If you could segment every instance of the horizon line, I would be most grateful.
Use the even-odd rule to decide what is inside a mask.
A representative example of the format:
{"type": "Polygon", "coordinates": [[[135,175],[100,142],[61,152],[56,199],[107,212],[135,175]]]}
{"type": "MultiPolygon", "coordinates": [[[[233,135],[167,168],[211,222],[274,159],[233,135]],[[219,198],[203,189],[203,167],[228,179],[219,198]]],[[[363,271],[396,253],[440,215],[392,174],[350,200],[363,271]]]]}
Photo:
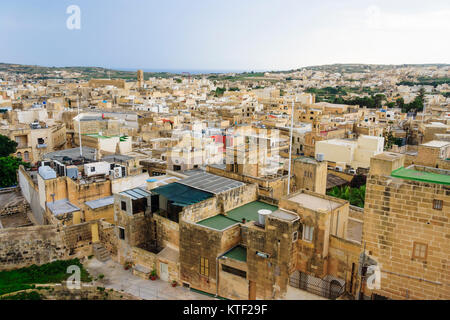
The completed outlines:
{"type": "Polygon", "coordinates": [[[320,64],[304,66],[300,66],[295,68],[273,70],[275,69],[244,69],[210,68],[206,69],[196,68],[165,68],[155,67],[151,68],[143,67],[111,67],[87,65],[68,65],[62,66],[60,65],[54,66],[43,64],[28,64],[13,62],[0,62],[0,64],[41,67],[52,68],[58,69],[59,68],[99,68],[109,70],[131,72],[139,70],[150,73],[173,73],[178,74],[191,71],[199,74],[204,73],[206,74],[211,73],[234,73],[255,72],[259,73],[264,72],[273,73],[282,72],[295,71],[307,68],[341,65],[346,66],[358,65],[369,66],[446,66],[450,66],[450,63],[437,62],[433,63],[402,63],[398,64],[390,63],[392,64],[380,63],[360,63],[356,62],[352,63],[340,63],[338,62],[334,63],[320,64]]]}

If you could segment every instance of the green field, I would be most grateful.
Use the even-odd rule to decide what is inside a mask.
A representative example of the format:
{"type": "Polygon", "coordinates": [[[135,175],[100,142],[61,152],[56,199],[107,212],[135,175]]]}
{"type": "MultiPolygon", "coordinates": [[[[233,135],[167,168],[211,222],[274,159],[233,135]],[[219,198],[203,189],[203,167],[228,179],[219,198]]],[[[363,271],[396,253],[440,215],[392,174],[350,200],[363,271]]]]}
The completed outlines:
{"type": "Polygon", "coordinates": [[[88,273],[84,268],[78,258],[70,260],[60,260],[39,266],[35,265],[28,267],[0,272],[0,296],[4,294],[34,288],[34,284],[39,284],[60,283],[68,278],[70,274],[66,272],[69,266],[75,265],[81,268],[81,282],[90,282],[91,279],[88,273]]]}

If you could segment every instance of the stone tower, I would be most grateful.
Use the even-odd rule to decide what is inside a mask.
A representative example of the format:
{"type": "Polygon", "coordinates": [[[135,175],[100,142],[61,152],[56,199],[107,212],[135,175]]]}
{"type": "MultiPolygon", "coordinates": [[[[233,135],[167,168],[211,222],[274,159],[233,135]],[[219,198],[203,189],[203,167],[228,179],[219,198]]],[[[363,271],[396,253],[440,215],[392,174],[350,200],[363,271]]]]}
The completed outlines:
{"type": "Polygon", "coordinates": [[[143,70],[138,70],[137,73],[137,77],[138,87],[142,88],[144,84],[144,75],[143,70]]]}
{"type": "Polygon", "coordinates": [[[327,161],[318,161],[312,158],[306,157],[301,157],[293,160],[293,167],[295,179],[295,182],[297,190],[301,189],[305,189],[311,191],[322,194],[326,194],[327,174],[327,161]]]}

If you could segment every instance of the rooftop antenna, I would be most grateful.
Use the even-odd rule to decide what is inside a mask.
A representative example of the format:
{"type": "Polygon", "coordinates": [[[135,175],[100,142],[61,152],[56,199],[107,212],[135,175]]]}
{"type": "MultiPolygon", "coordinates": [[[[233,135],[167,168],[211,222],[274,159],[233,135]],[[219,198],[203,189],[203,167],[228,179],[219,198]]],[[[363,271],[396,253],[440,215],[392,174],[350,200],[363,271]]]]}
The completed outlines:
{"type": "Polygon", "coordinates": [[[80,109],[79,96],[77,96],[78,115],[78,120],[79,138],[79,142],[80,154],[80,158],[83,157],[82,152],[82,147],[81,130],[81,126],[80,109]]]}
{"type": "Polygon", "coordinates": [[[292,151],[292,142],[294,117],[294,104],[295,106],[294,98],[292,102],[291,117],[290,138],[289,145],[289,161],[288,178],[287,195],[289,195],[290,191],[291,170],[292,151]]]}

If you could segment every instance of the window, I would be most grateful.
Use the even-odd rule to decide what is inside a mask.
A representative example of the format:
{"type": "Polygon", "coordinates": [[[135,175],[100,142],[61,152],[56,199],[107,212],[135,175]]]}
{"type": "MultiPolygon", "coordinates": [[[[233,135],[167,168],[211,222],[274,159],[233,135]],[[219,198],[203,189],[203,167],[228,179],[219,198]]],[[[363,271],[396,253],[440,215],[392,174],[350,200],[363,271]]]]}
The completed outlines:
{"type": "Polygon", "coordinates": [[[433,209],[438,210],[442,210],[443,204],[443,200],[439,200],[435,199],[433,201],[433,209]]]}
{"type": "Polygon", "coordinates": [[[91,172],[95,172],[95,167],[91,167],[91,172]]]}
{"type": "Polygon", "coordinates": [[[295,231],[293,234],[293,242],[296,242],[298,239],[298,231],[295,231]]]}
{"type": "Polygon", "coordinates": [[[124,240],[125,238],[125,229],[121,227],[119,227],[119,239],[124,240]]]}
{"type": "Polygon", "coordinates": [[[239,276],[243,278],[246,278],[246,272],[242,270],[237,269],[226,265],[222,265],[222,269],[225,273],[226,272],[239,276]]]}
{"type": "Polygon", "coordinates": [[[121,210],[123,211],[127,211],[127,206],[125,201],[121,201],[121,210]]]}
{"type": "Polygon", "coordinates": [[[201,258],[200,265],[200,274],[204,276],[209,277],[209,260],[205,258],[201,258]]]}
{"type": "Polygon", "coordinates": [[[38,144],[44,144],[45,143],[43,138],[38,138],[37,140],[38,144]]]}
{"type": "Polygon", "coordinates": [[[30,152],[26,151],[24,153],[24,159],[25,161],[29,161],[29,153],[30,152]]]}
{"type": "Polygon", "coordinates": [[[412,257],[418,259],[426,259],[427,255],[427,244],[416,242],[414,242],[413,250],[413,254],[412,257]]]}
{"type": "Polygon", "coordinates": [[[314,227],[305,225],[303,227],[303,240],[305,241],[312,242],[313,237],[314,227]]]}

